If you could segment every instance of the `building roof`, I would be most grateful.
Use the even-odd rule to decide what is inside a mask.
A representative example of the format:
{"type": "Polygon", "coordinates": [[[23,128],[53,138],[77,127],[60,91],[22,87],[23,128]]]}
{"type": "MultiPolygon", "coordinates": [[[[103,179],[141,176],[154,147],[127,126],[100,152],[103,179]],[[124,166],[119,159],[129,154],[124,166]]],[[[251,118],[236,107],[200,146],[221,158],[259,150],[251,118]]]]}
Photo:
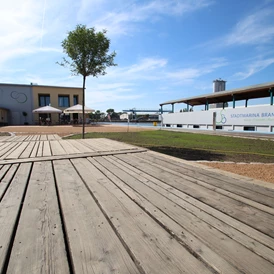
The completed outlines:
{"type": "Polygon", "coordinates": [[[31,87],[43,87],[54,88],[58,88],[75,89],[82,89],[82,87],[73,87],[61,86],[45,85],[39,85],[35,83],[25,84],[21,84],[5,83],[0,83],[0,87],[3,86],[14,86],[31,87]]]}
{"type": "Polygon", "coordinates": [[[218,103],[223,103],[233,101],[233,95],[235,101],[250,99],[263,98],[270,96],[269,90],[274,87],[274,82],[270,82],[251,86],[224,91],[213,93],[197,96],[175,100],[168,101],[160,104],[160,106],[169,104],[184,103],[188,104],[192,106],[199,105],[218,103]]]}

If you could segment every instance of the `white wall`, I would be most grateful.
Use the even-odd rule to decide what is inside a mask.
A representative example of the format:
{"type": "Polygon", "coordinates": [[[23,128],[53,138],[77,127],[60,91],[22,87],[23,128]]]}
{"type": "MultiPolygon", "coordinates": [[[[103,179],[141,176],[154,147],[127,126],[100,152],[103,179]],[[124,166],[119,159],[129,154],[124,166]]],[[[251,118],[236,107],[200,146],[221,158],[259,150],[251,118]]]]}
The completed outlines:
{"type": "Polygon", "coordinates": [[[193,128],[193,125],[200,125],[200,128],[204,128],[206,124],[208,129],[213,123],[213,112],[217,112],[216,124],[222,126],[226,130],[230,129],[239,130],[243,130],[244,126],[256,126],[258,127],[254,130],[271,131],[274,124],[274,106],[267,105],[255,106],[234,108],[218,109],[211,109],[207,111],[186,112],[174,113],[163,114],[163,126],[169,125],[172,127],[177,127],[178,124],[185,128],[193,128]]]}

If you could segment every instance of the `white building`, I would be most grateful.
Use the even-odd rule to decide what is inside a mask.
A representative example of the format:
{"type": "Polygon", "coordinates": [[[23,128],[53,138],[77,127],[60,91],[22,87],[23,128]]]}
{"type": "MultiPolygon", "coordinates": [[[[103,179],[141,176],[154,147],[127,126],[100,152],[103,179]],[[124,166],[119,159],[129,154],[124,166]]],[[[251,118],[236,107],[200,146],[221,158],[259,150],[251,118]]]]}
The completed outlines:
{"type": "Polygon", "coordinates": [[[186,103],[188,108],[198,105],[205,105],[205,111],[183,112],[162,114],[162,122],[164,127],[179,128],[188,128],[213,129],[243,131],[247,130],[251,131],[274,132],[274,108],[273,104],[274,88],[274,82],[267,83],[236,89],[187,98],[165,102],[160,104],[161,107],[171,104],[173,110],[176,103],[186,103]],[[248,106],[248,99],[265,98],[269,97],[269,105],[248,106]],[[235,102],[240,100],[245,100],[245,107],[235,107],[235,102]],[[208,109],[210,104],[221,104],[223,108],[208,109]],[[225,107],[228,102],[232,102],[232,107],[225,107]]]}
{"type": "Polygon", "coordinates": [[[128,120],[129,115],[127,114],[129,113],[124,113],[120,115],[120,120],[128,120]]]}

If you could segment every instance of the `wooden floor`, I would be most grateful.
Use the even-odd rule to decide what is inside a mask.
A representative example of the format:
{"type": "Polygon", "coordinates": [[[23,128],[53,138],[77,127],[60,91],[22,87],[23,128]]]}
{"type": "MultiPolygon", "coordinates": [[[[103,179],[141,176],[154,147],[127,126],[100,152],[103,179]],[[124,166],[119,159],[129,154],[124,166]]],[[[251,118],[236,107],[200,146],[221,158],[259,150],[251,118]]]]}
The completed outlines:
{"type": "Polygon", "coordinates": [[[274,273],[274,189],[250,183],[247,179],[239,179],[198,167],[188,162],[107,139],[63,140],[54,135],[0,137],[0,273],[156,273],[170,274],[181,273],[257,273],[274,273]]]}

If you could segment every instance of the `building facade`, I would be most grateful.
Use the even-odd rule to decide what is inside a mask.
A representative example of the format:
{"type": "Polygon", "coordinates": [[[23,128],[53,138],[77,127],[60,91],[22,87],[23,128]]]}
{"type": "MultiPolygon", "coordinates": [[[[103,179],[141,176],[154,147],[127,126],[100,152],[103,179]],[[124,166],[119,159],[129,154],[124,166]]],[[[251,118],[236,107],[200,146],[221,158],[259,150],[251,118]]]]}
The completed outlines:
{"type": "Polygon", "coordinates": [[[174,110],[174,104],[183,103],[187,104],[187,108],[199,105],[205,105],[205,111],[186,112],[182,112],[162,114],[162,123],[164,127],[177,128],[203,129],[216,130],[252,131],[269,132],[274,133],[274,82],[270,82],[226,91],[222,91],[225,87],[225,81],[221,80],[214,80],[214,86],[213,93],[175,100],[168,101],[160,104],[161,108],[165,105],[171,104],[174,110]],[[269,105],[256,105],[248,106],[248,100],[253,99],[258,99],[260,98],[269,98],[269,105]],[[240,107],[236,107],[236,101],[245,101],[245,106],[240,107]],[[216,107],[209,109],[208,105],[213,105],[216,107]],[[232,106],[228,107],[228,102],[231,102],[232,106]]]}
{"type": "MultiPolygon", "coordinates": [[[[32,111],[40,107],[50,105],[63,111],[64,109],[82,102],[82,88],[74,87],[47,86],[30,84],[31,85],[9,84],[0,84],[0,125],[21,125],[28,124],[32,125],[39,124],[41,119],[46,116],[50,117],[52,125],[60,123],[60,114],[33,114],[32,111]]],[[[68,120],[81,118],[81,114],[72,114],[65,117],[68,120]]]]}
{"type": "Polygon", "coordinates": [[[212,109],[205,111],[190,112],[178,113],[173,113],[163,114],[163,123],[164,127],[176,128],[193,129],[205,129],[214,130],[214,112],[216,119],[215,121],[216,129],[220,130],[235,131],[251,131],[270,132],[274,132],[274,106],[268,105],[262,105],[260,106],[249,106],[248,108],[244,107],[219,109],[221,108],[212,109]]]}

